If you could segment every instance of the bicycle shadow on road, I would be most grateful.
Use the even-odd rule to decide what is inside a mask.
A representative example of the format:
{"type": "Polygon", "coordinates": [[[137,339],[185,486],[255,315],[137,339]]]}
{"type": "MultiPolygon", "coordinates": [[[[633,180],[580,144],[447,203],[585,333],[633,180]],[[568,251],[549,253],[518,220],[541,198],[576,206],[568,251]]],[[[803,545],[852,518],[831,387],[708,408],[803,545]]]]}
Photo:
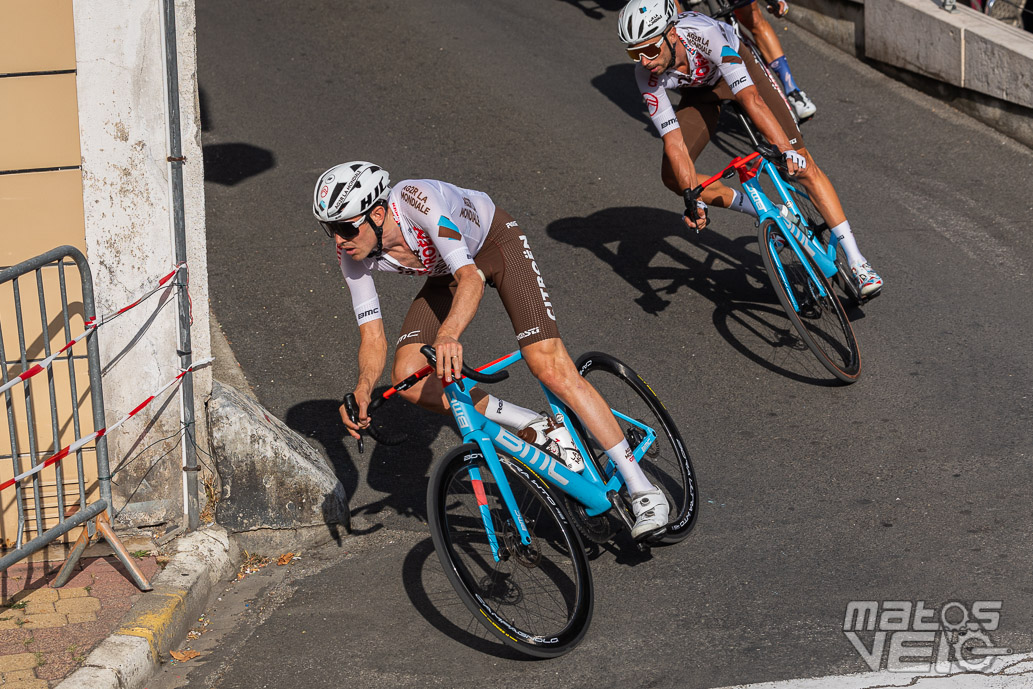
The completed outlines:
{"type": "Polygon", "coordinates": [[[406,555],[402,568],[403,586],[413,606],[429,624],[446,636],[478,652],[508,660],[529,661],[540,660],[520,653],[508,647],[489,634],[459,598],[443,571],[435,551],[432,539],[428,537],[415,545],[406,555]]]}
{"type": "Polygon", "coordinates": [[[777,301],[756,248],[756,235],[725,236],[732,222],[742,220],[721,209],[714,210],[711,226],[697,233],[685,229],[680,214],[661,209],[642,207],[615,207],[595,212],[591,216],[564,218],[553,222],[545,229],[550,238],[591,252],[640,293],[634,300],[644,313],[657,316],[673,303],[671,298],[683,289],[690,289],[709,300],[714,306],[712,321],[718,333],[737,351],[762,367],[791,379],[815,385],[836,385],[802,342],[777,301]],[[715,222],[714,213],[727,217],[715,222]]]}
{"type": "MultiPolygon", "coordinates": [[[[313,400],[296,405],[287,411],[285,422],[290,428],[319,444],[325,452],[337,477],[345,488],[352,517],[365,517],[366,526],[353,523],[351,533],[357,535],[372,533],[383,527],[383,521],[394,515],[426,521],[426,477],[434,457],[432,445],[444,425],[451,427],[449,417],[432,414],[399,399],[391,401],[375,415],[373,423],[385,438],[404,441],[396,446],[379,443],[364,435],[365,453],[359,454],[356,441],[350,437],[339,415],[340,400],[313,400]]],[[[375,390],[374,396],[381,394],[388,386],[381,386],[375,390]]]]}

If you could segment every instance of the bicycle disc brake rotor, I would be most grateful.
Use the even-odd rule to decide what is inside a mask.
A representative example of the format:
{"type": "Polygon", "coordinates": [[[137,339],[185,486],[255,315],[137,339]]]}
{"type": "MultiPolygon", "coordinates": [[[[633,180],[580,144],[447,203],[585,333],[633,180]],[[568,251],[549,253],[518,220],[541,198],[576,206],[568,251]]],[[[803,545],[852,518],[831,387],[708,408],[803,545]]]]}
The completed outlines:
{"type": "Polygon", "coordinates": [[[521,541],[519,533],[508,523],[503,535],[503,540],[514,561],[524,567],[533,568],[537,566],[541,559],[541,552],[538,539],[533,531],[533,525],[529,522],[527,526],[531,537],[531,545],[524,545],[521,541]]]}
{"type": "MultiPolygon", "coordinates": [[[[646,434],[642,429],[637,426],[629,426],[625,433],[631,447],[635,448],[646,438],[646,434]]],[[[651,458],[656,458],[660,452],[660,448],[658,442],[658,438],[654,438],[654,442],[646,452],[645,455],[651,458]]]]}

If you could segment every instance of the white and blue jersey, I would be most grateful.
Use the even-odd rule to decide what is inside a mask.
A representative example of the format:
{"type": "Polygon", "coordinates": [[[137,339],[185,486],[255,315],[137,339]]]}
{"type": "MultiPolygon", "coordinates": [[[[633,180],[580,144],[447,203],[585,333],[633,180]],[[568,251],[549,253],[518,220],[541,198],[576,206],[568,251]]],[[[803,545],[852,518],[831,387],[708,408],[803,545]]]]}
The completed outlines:
{"type": "Polygon", "coordinates": [[[740,41],[732,26],[695,12],[687,12],[680,15],[675,24],[676,33],[687,53],[690,69],[688,75],[672,68],[659,75],[654,75],[640,63],[636,66],[635,75],[650,117],[661,136],[680,127],[666,90],[715,85],[722,77],[734,94],[754,84],[738,52],[740,41]]]}
{"type": "Polygon", "coordinates": [[[480,191],[468,190],[441,181],[423,179],[400,181],[390,192],[387,203],[407,245],[423,266],[416,269],[401,264],[387,255],[356,261],[338,249],[338,260],[351,294],[353,308],[359,325],[381,318],[379,300],[372,276],[373,270],[431,277],[453,274],[463,266],[474,264],[474,258],[483,245],[495,213],[495,205],[488,195],[480,191]]]}

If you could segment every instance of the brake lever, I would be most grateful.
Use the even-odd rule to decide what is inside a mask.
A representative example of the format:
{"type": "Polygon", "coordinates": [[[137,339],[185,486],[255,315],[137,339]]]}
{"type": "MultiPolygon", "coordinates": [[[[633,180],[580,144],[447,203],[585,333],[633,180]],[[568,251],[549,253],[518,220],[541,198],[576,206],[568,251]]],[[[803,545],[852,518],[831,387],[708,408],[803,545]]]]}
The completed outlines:
{"type": "MultiPolygon", "coordinates": [[[[685,201],[686,207],[683,217],[691,221],[695,225],[698,221],[698,215],[699,207],[697,203],[701,196],[703,191],[703,186],[701,185],[694,188],[688,188],[683,191],[683,196],[685,201]]],[[[704,228],[709,225],[709,208],[705,203],[703,208],[704,218],[704,228]]],[[[697,226],[696,230],[698,235],[700,230],[697,226]]]]}
{"type": "MultiPolygon", "coordinates": [[[[348,417],[353,424],[358,424],[358,404],[353,393],[348,393],[344,398],[344,408],[348,413],[348,417]]],[[[359,429],[358,436],[358,452],[360,456],[366,448],[363,439],[363,432],[359,429]]]]}

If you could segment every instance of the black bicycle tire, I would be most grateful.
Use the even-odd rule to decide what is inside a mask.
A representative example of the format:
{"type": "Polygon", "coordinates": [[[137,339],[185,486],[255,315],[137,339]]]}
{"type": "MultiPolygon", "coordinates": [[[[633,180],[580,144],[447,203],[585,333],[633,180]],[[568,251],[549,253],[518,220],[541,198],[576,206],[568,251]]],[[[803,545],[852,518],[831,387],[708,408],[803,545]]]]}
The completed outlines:
{"type": "MultiPolygon", "coordinates": [[[[771,282],[772,287],[788,318],[806,345],[824,367],[838,379],[845,383],[853,383],[859,378],[861,370],[861,360],[856,338],[849,320],[842,305],[828,281],[810,258],[805,255],[801,257],[808,262],[827,295],[840,327],[845,337],[845,341],[850,357],[845,366],[840,366],[826,353],[824,348],[818,343],[793,307],[788,295],[788,290],[775,267],[768,238],[768,229],[774,227],[776,231],[781,232],[776,222],[770,219],[759,226],[758,239],[762,260],[771,282]]],[[[786,251],[796,258],[801,258],[787,245],[786,251]]]]}
{"type": "MultiPolygon", "coordinates": [[[[528,467],[517,460],[506,456],[499,457],[512,489],[514,482],[525,487],[528,494],[536,499],[542,515],[550,516],[554,521],[553,525],[561,535],[570,559],[574,590],[566,622],[560,629],[543,634],[541,630],[522,630],[518,623],[491,606],[489,592],[478,585],[479,579],[458,555],[450,525],[448,491],[454,477],[474,463],[478,464],[487,478],[492,477],[478,445],[470,443],[459,447],[437,461],[432,469],[428,489],[428,521],[434,545],[444,572],[464,605],[489,632],[508,646],[533,657],[551,658],[566,654],[582,640],[590,624],[593,608],[593,586],[590,568],[581,540],[560,506],[561,501],[553,490],[528,467]]],[[[536,564],[529,566],[514,559],[514,571],[529,577],[532,569],[544,570],[536,564]]],[[[481,559],[486,565],[493,560],[482,524],[478,532],[489,554],[481,559]]],[[[537,521],[527,526],[536,534],[542,533],[541,524],[537,521]]],[[[458,529],[459,517],[453,516],[451,523],[458,529]]],[[[469,531],[470,535],[478,534],[475,524],[469,531]]],[[[490,583],[494,588],[499,582],[493,578],[490,583]]]]}
{"type": "MultiPolygon", "coordinates": [[[[677,465],[680,476],[671,478],[681,487],[679,491],[682,495],[672,495],[670,487],[675,483],[660,480],[658,464],[648,455],[639,462],[648,477],[657,482],[671,503],[671,514],[666,531],[652,543],[672,544],[682,541],[689,535],[697,520],[699,511],[699,496],[698,481],[682,436],[665,406],[648,384],[631,368],[613,356],[600,352],[587,352],[577,359],[576,366],[580,374],[592,383],[589,374],[595,371],[603,371],[611,374],[628,385],[656,417],[667,440],[672,463],[677,465]]],[[[588,437],[578,423],[577,429],[583,438],[588,437]]],[[[662,439],[658,438],[654,448],[661,448],[662,439]]],[[[595,461],[590,455],[585,461],[595,461]]],[[[615,407],[619,411],[628,411],[615,407]]]]}

